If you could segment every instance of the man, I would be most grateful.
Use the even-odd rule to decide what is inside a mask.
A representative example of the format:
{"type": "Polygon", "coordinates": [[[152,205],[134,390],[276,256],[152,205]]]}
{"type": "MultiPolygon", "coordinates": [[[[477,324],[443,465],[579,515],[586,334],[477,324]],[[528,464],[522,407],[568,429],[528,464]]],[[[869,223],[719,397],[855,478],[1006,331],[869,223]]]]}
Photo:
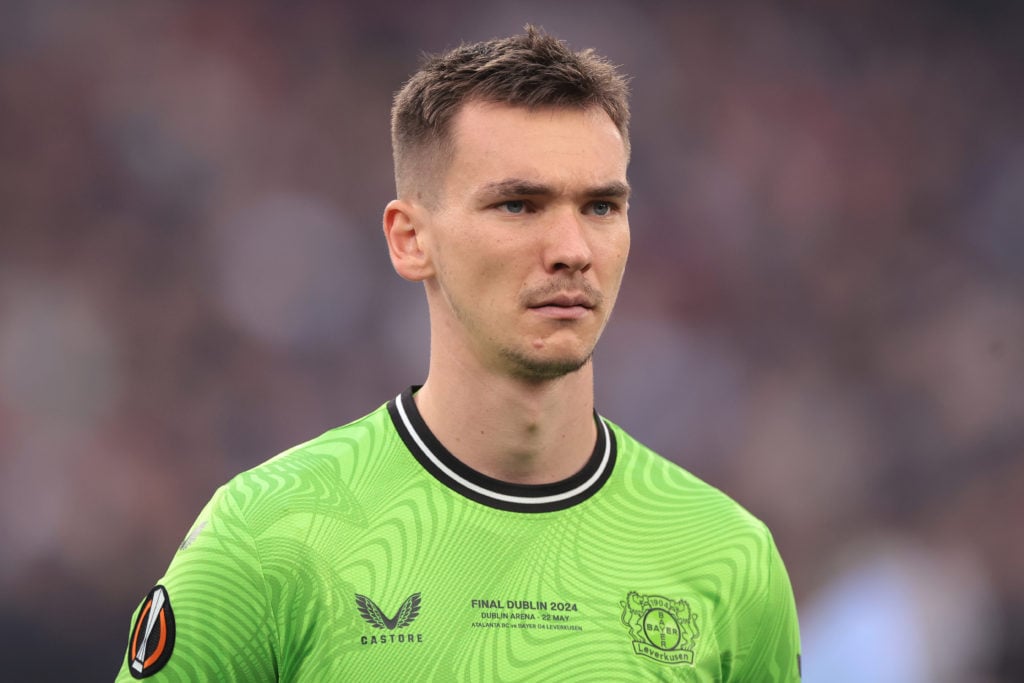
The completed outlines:
{"type": "Polygon", "coordinates": [[[766,527],[721,493],[646,448],[594,412],[591,354],[616,300],[629,246],[628,117],[626,81],[607,62],[528,27],[526,35],[461,47],[428,61],[396,96],[392,121],[398,198],[386,205],[383,226],[393,265],[401,277],[424,284],[432,324],[428,377],[366,417],[309,441],[235,478],[220,490],[200,515],[164,576],[136,611],[120,681],[152,675],[155,680],[406,681],[797,681],[799,641],[792,591],[782,562],[766,527]]]}

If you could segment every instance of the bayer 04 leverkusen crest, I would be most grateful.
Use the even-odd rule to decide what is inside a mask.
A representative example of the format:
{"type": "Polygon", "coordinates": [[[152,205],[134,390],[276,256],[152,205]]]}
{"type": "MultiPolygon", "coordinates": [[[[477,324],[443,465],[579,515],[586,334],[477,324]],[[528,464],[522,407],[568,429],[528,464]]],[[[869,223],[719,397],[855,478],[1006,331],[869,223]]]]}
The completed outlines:
{"type": "Polygon", "coordinates": [[[694,664],[694,650],[699,637],[698,618],[685,600],[673,600],[662,596],[646,595],[631,591],[625,600],[620,603],[623,609],[621,620],[628,630],[633,642],[634,653],[664,664],[694,664]]]}

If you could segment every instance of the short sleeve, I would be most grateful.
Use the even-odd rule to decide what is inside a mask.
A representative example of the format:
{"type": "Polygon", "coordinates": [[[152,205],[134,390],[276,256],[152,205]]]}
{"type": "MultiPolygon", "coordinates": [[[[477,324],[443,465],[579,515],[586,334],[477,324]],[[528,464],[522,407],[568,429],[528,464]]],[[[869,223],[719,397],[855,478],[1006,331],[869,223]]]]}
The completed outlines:
{"type": "Polygon", "coordinates": [[[733,681],[745,683],[798,683],[801,678],[801,649],[798,619],[794,596],[789,577],[781,556],[769,531],[765,527],[766,561],[763,565],[764,579],[756,583],[763,586],[762,607],[755,623],[751,623],[747,632],[753,634],[750,642],[743,645],[742,649],[745,655],[737,668],[733,681]]]}
{"type": "Polygon", "coordinates": [[[217,492],[201,513],[173,558],[165,574],[142,601],[133,616],[126,652],[117,682],[150,678],[156,682],[211,680],[226,681],[275,681],[278,672],[275,621],[261,565],[258,548],[242,511],[241,500],[228,484],[217,492]]]}

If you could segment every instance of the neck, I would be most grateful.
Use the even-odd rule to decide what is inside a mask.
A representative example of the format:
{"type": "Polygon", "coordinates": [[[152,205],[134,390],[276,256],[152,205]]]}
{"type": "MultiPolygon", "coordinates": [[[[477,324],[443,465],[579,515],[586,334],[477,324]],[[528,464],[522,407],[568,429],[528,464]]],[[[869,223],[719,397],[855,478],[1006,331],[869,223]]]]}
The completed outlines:
{"type": "Polygon", "coordinates": [[[559,378],[541,381],[530,381],[501,375],[471,374],[463,377],[440,371],[433,366],[423,387],[415,396],[418,409],[430,429],[449,451],[470,467],[486,475],[508,483],[541,484],[565,479],[580,470],[592,454],[596,438],[596,428],[593,418],[593,381],[592,364],[588,362],[582,369],[559,378]]]}

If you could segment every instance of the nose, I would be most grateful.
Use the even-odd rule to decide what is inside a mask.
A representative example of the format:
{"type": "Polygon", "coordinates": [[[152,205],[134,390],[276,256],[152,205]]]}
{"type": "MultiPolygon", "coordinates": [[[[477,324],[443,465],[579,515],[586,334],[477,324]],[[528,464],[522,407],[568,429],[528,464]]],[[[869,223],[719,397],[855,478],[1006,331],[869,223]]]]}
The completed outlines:
{"type": "Polygon", "coordinates": [[[549,272],[563,271],[570,274],[577,272],[586,272],[592,264],[592,252],[587,237],[586,228],[581,215],[572,209],[567,208],[554,213],[552,220],[546,231],[545,266],[549,272]]]}

